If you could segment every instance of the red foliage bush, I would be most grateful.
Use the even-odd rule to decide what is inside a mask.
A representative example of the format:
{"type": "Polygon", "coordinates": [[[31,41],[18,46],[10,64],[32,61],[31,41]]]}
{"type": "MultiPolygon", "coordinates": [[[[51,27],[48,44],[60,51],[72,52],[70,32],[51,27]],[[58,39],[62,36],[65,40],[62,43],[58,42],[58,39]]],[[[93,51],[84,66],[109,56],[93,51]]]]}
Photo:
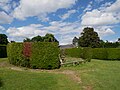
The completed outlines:
{"type": "Polygon", "coordinates": [[[30,42],[27,42],[23,43],[23,55],[27,58],[29,58],[31,56],[32,50],[31,51],[32,43],[30,42]]]}

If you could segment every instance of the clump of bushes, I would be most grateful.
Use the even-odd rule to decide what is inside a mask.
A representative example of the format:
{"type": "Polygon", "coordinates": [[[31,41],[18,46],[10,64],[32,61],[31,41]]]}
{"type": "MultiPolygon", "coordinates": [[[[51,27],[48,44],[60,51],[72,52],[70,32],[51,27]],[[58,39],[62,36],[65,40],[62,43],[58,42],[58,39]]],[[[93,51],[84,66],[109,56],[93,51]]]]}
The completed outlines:
{"type": "Polygon", "coordinates": [[[7,56],[6,45],[0,45],[0,58],[6,58],[7,56]]]}
{"type": "Polygon", "coordinates": [[[12,43],[8,44],[8,48],[7,50],[8,54],[8,58],[10,62],[10,63],[15,65],[27,67],[32,68],[48,69],[55,69],[60,67],[60,63],[58,55],[59,55],[59,50],[58,45],[57,43],[45,42],[41,42],[31,43],[25,42],[27,43],[12,43]]]}
{"type": "Polygon", "coordinates": [[[120,60],[120,48],[95,48],[93,49],[92,50],[93,54],[92,57],[93,59],[97,59],[110,60],[120,60]]]}

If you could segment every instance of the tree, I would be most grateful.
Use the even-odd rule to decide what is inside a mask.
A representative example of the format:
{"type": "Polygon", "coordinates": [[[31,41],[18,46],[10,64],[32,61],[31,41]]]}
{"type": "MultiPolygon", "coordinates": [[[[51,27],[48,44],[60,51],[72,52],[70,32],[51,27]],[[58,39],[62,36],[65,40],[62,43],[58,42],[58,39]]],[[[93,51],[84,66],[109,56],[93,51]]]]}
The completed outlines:
{"type": "Polygon", "coordinates": [[[31,39],[27,38],[22,41],[24,42],[31,42],[31,39]]]}
{"type": "Polygon", "coordinates": [[[6,35],[4,34],[0,34],[0,44],[4,44],[7,45],[8,44],[8,40],[6,35]]]}
{"type": "Polygon", "coordinates": [[[24,42],[55,42],[59,43],[56,38],[55,38],[53,34],[47,34],[43,37],[39,36],[39,35],[34,37],[31,39],[27,38],[22,41],[24,42]]]}
{"type": "Polygon", "coordinates": [[[38,35],[38,36],[32,38],[31,41],[34,42],[43,42],[43,38],[42,37],[38,35]]]}
{"type": "Polygon", "coordinates": [[[74,37],[72,43],[73,45],[78,46],[78,40],[80,40],[76,37],[74,37]]]}
{"type": "Polygon", "coordinates": [[[59,43],[57,39],[55,38],[53,34],[50,34],[48,33],[43,37],[45,43],[46,42],[55,42],[59,43]]]}
{"type": "Polygon", "coordinates": [[[92,28],[86,27],[88,28],[84,28],[83,32],[81,33],[81,37],[79,37],[79,46],[86,47],[92,47],[93,48],[100,47],[100,39],[97,32],[95,32],[93,28],[92,28]]]}

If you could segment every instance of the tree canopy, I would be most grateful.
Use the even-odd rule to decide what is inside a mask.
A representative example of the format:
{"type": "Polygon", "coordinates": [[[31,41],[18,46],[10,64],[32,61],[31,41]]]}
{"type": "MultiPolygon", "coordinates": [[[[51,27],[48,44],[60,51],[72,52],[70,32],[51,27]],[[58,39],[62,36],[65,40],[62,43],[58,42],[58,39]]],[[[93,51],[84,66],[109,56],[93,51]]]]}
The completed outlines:
{"type": "Polygon", "coordinates": [[[57,39],[55,38],[53,34],[51,34],[47,33],[44,37],[39,36],[39,35],[34,37],[31,39],[27,38],[22,41],[26,42],[55,42],[59,43],[57,39]]]}
{"type": "Polygon", "coordinates": [[[0,34],[0,44],[8,45],[6,44],[8,44],[8,40],[6,35],[4,34],[0,34]]]}
{"type": "Polygon", "coordinates": [[[97,32],[95,32],[93,28],[86,27],[88,28],[84,28],[83,32],[81,33],[81,37],[79,37],[79,41],[77,42],[79,42],[79,46],[84,47],[90,47],[95,48],[100,46],[100,39],[97,32]]]}

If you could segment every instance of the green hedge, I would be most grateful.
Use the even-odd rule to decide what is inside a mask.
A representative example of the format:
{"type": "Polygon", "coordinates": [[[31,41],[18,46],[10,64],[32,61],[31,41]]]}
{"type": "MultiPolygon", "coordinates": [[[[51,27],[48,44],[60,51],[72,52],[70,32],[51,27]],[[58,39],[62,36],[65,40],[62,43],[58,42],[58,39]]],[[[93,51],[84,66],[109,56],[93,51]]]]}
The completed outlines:
{"type": "Polygon", "coordinates": [[[91,48],[82,48],[78,47],[80,48],[75,48],[65,49],[65,55],[69,57],[82,58],[88,61],[90,61],[92,57],[92,55],[91,48]]]}
{"type": "Polygon", "coordinates": [[[21,43],[9,43],[7,47],[7,53],[9,61],[11,64],[17,65],[20,66],[18,65],[22,66],[26,66],[28,65],[24,65],[25,59],[23,53],[22,55],[23,51],[23,44],[21,43]]]}
{"type": "Polygon", "coordinates": [[[83,50],[82,49],[84,48],[68,48],[70,49],[65,49],[64,51],[66,56],[71,57],[80,58],[80,54],[81,54],[83,50]]]}
{"type": "Polygon", "coordinates": [[[30,64],[32,68],[36,68],[47,69],[55,69],[60,67],[60,63],[59,59],[58,55],[59,57],[59,51],[58,44],[56,43],[47,43],[49,42],[44,43],[38,42],[40,43],[34,43],[32,46],[32,56],[30,58],[30,64]]]}
{"type": "Polygon", "coordinates": [[[86,61],[90,61],[92,57],[94,59],[109,60],[120,60],[120,48],[72,48],[70,49],[65,49],[64,51],[66,55],[66,56],[78,58],[82,58],[88,60],[86,61]]]}
{"type": "Polygon", "coordinates": [[[110,60],[120,60],[120,48],[95,48],[93,49],[92,50],[93,54],[92,57],[93,59],[97,59],[110,60]]]}
{"type": "Polygon", "coordinates": [[[6,58],[7,56],[7,54],[6,45],[0,45],[0,58],[6,58]]]}
{"type": "MultiPolygon", "coordinates": [[[[24,51],[26,47],[24,47],[24,43],[12,43],[8,44],[8,48],[7,50],[8,54],[8,58],[11,64],[17,65],[19,66],[23,66],[31,68],[49,69],[55,69],[60,67],[59,55],[59,51],[58,44],[56,43],[44,42],[46,43],[42,42],[35,42],[37,43],[32,43],[31,46],[31,53],[30,57],[26,57],[24,54],[24,52],[27,53],[29,52],[25,51],[24,51]]],[[[29,51],[30,50],[26,49],[27,50],[29,51]]]]}

